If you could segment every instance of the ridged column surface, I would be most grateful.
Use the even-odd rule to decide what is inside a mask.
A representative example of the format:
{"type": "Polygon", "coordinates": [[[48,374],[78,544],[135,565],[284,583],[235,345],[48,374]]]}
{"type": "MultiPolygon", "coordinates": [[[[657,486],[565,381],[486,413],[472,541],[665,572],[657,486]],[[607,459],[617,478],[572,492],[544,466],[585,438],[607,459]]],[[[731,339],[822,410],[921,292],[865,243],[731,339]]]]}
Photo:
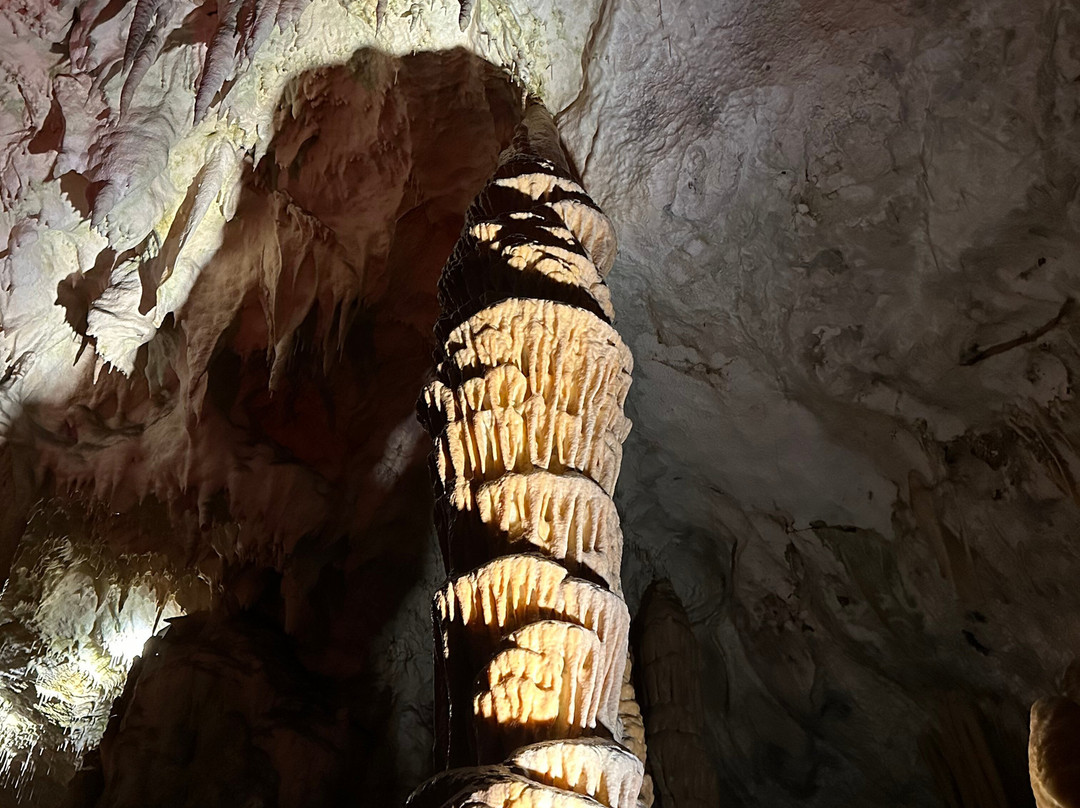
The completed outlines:
{"type": "Polygon", "coordinates": [[[644,747],[640,719],[626,673],[629,619],[620,584],[622,536],[612,497],[630,424],[623,411],[632,371],[632,356],[612,326],[613,308],[604,278],[614,260],[616,241],[611,223],[571,175],[553,122],[543,106],[532,103],[492,179],[469,208],[463,232],[439,279],[440,317],[436,325],[436,379],[423,391],[418,414],[433,440],[432,469],[436,492],[436,522],[449,579],[433,598],[436,653],[437,759],[445,771],[419,787],[410,798],[410,808],[540,806],[634,808],[642,788],[644,747]]]}

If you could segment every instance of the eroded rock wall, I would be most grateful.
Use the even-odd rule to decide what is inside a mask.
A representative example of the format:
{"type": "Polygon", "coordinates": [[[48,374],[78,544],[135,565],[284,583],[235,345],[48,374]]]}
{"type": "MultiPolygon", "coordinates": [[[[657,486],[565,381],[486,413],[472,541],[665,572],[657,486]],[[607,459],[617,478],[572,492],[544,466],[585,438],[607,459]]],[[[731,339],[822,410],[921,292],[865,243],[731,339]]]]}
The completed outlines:
{"type": "MultiPolygon", "coordinates": [[[[709,745],[728,794],[745,804],[947,804],[917,739],[959,725],[978,727],[1005,793],[1016,804],[1029,804],[1024,748],[1031,702],[1051,692],[1075,651],[1078,628],[1076,341],[1077,194],[1078,8],[1074,2],[664,3],[612,3],[597,36],[585,94],[558,121],[588,185],[624,235],[611,291],[637,365],[620,499],[628,538],[626,579],[631,607],[651,578],[668,577],[684,603],[702,648],[709,745]],[[964,702],[962,722],[944,704],[964,702]]],[[[973,753],[949,765],[979,769],[973,753]]]]}

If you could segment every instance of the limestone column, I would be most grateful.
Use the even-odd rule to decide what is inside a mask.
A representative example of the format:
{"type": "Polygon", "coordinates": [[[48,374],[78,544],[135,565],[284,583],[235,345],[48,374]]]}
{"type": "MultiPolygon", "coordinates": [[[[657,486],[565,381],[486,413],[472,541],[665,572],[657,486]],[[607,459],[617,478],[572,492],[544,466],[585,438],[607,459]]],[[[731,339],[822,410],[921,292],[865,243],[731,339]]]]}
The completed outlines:
{"type": "Polygon", "coordinates": [[[419,787],[410,798],[410,808],[482,806],[635,806],[642,786],[644,749],[636,707],[625,689],[629,619],[620,584],[622,536],[612,496],[630,423],[622,411],[632,371],[632,356],[612,326],[613,310],[604,277],[613,263],[616,244],[612,224],[571,175],[553,122],[544,107],[532,103],[493,177],[468,210],[463,232],[439,279],[440,317],[436,325],[436,380],[425,389],[418,410],[432,438],[437,526],[449,581],[434,595],[433,616],[436,652],[437,758],[446,770],[419,787]]]}

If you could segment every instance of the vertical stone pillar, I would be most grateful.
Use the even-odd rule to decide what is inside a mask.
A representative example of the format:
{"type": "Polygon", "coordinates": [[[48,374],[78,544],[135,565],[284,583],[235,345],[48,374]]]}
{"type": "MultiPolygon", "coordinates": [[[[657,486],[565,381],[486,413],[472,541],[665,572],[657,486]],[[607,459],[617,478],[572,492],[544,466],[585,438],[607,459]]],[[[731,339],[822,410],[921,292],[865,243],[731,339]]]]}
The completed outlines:
{"type": "Polygon", "coordinates": [[[437,526],[449,580],[434,596],[433,615],[436,648],[437,756],[445,771],[421,786],[410,798],[411,808],[525,805],[634,808],[642,785],[643,762],[624,745],[641,738],[622,717],[629,619],[620,584],[622,536],[612,497],[630,424],[622,409],[631,380],[632,356],[611,324],[613,310],[604,277],[613,263],[616,244],[612,224],[571,176],[553,121],[542,105],[532,104],[494,175],[468,211],[463,232],[439,280],[440,318],[436,325],[436,379],[423,391],[419,416],[432,437],[437,526]]]}

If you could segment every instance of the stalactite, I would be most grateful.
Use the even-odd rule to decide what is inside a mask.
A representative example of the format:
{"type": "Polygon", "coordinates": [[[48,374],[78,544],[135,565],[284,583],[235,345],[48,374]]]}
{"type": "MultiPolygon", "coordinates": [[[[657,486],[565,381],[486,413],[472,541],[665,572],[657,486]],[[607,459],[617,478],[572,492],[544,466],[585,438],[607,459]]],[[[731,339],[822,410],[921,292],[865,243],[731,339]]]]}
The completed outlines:
{"type": "Polygon", "coordinates": [[[422,395],[418,415],[433,438],[432,468],[437,497],[436,513],[448,581],[435,595],[433,612],[437,663],[437,758],[446,770],[418,788],[409,800],[411,808],[469,805],[635,806],[642,794],[644,746],[638,713],[626,677],[629,618],[620,583],[622,536],[612,497],[630,424],[623,413],[633,357],[612,326],[611,297],[603,280],[615,256],[614,228],[572,176],[552,120],[540,104],[531,104],[494,176],[469,209],[462,235],[440,278],[436,378],[422,395]]]}

